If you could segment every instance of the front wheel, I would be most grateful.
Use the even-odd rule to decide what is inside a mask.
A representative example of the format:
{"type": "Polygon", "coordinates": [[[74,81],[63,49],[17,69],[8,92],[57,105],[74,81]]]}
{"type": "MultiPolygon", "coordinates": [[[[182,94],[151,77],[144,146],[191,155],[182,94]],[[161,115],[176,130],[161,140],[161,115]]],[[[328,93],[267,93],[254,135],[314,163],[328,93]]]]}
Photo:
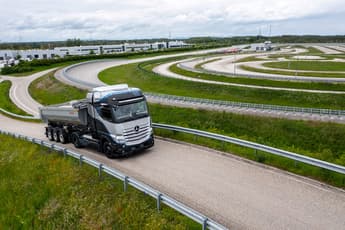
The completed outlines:
{"type": "Polygon", "coordinates": [[[113,149],[109,141],[105,140],[103,143],[102,148],[104,154],[109,158],[114,158],[115,156],[114,151],[113,153],[113,149]]]}
{"type": "Polygon", "coordinates": [[[72,137],[71,137],[73,145],[77,148],[79,148],[83,147],[79,137],[78,133],[72,133],[72,137]]]}

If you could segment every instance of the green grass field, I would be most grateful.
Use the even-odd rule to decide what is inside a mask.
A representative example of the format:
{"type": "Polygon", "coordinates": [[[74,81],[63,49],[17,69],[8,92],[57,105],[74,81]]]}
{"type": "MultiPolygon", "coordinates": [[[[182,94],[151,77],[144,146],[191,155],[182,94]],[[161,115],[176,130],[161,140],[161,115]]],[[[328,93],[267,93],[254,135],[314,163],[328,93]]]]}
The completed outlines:
{"type": "Polygon", "coordinates": [[[159,214],[156,209],[156,201],[143,193],[129,187],[128,192],[123,192],[123,182],[103,174],[102,179],[98,178],[98,170],[87,165],[79,166],[79,162],[71,158],[64,158],[59,154],[45,148],[6,136],[0,134],[0,176],[1,180],[0,187],[0,223],[1,229],[201,229],[200,225],[181,215],[175,211],[165,206],[159,214]]]}
{"type": "Polygon", "coordinates": [[[277,87],[300,89],[325,90],[345,91],[345,84],[319,83],[312,82],[308,83],[300,82],[280,81],[260,79],[243,78],[235,77],[231,77],[211,74],[203,73],[199,73],[186,70],[179,68],[177,64],[170,66],[170,71],[179,74],[186,76],[200,79],[211,80],[215,81],[232,83],[250,85],[277,87]]]}
{"type": "Polygon", "coordinates": [[[0,84],[0,108],[1,108],[9,112],[20,115],[29,116],[26,112],[17,107],[11,100],[9,96],[10,86],[11,88],[11,82],[9,81],[5,81],[1,83],[0,84]]]}
{"type": "Polygon", "coordinates": [[[345,71],[345,62],[341,62],[317,61],[283,61],[281,62],[268,62],[263,64],[263,66],[273,68],[285,69],[292,70],[296,70],[317,71],[345,71]]]}
{"type": "Polygon", "coordinates": [[[77,87],[68,86],[62,83],[55,78],[54,75],[55,72],[53,71],[33,81],[29,87],[29,92],[32,97],[41,104],[45,105],[52,104],[57,104],[72,100],[81,99],[86,97],[86,91],[76,88],[77,87]]]}
{"type": "MultiPolygon", "coordinates": [[[[345,95],[317,94],[313,93],[291,92],[270,90],[254,89],[240,87],[226,86],[202,83],[201,83],[169,78],[154,74],[149,71],[140,69],[137,64],[129,64],[108,69],[101,72],[99,76],[100,80],[108,84],[112,84],[127,83],[131,86],[136,86],[147,92],[152,92],[175,95],[222,100],[254,103],[280,105],[303,107],[327,108],[336,109],[341,109],[345,108],[345,95]]],[[[154,61],[149,63],[154,66],[154,61]]]]}

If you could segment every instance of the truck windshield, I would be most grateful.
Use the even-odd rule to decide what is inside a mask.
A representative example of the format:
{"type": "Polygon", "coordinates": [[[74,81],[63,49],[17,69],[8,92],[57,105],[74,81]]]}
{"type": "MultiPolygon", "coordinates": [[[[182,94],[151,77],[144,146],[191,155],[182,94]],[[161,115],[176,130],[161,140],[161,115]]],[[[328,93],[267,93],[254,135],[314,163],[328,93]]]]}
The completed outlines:
{"type": "Polygon", "coordinates": [[[133,120],[144,117],[148,116],[148,112],[147,105],[145,100],[135,103],[118,106],[113,108],[114,121],[117,123],[133,120]]]}

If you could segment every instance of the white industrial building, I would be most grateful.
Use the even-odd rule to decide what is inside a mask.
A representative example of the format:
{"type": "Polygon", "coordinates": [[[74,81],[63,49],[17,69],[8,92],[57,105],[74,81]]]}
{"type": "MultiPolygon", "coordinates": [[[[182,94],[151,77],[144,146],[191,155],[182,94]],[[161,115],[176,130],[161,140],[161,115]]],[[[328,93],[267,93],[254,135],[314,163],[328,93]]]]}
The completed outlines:
{"type": "Polygon", "coordinates": [[[53,49],[47,49],[43,50],[39,49],[27,50],[0,50],[0,61],[4,61],[8,62],[17,59],[25,60],[42,59],[49,59],[57,57],[64,57],[67,55],[78,55],[101,54],[106,54],[128,52],[142,51],[163,49],[172,48],[178,48],[189,47],[190,45],[182,41],[170,41],[168,42],[142,43],[139,44],[135,43],[128,43],[116,45],[101,45],[85,46],[63,47],[56,47],[53,49]]]}
{"type": "Polygon", "coordinates": [[[251,44],[251,48],[249,48],[253,51],[270,51],[272,49],[272,45],[271,41],[266,41],[263,43],[251,44]]]}

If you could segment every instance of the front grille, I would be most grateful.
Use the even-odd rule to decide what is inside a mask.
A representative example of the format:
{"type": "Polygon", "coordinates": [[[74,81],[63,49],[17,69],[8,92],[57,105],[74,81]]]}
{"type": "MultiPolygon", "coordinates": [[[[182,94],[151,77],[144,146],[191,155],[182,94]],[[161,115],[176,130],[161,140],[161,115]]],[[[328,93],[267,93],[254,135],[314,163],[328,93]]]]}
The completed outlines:
{"type": "Polygon", "coordinates": [[[150,129],[150,128],[149,124],[143,124],[139,125],[136,125],[139,126],[139,130],[137,132],[135,129],[136,126],[131,127],[131,128],[124,129],[124,136],[126,140],[126,142],[136,142],[144,138],[145,138],[149,135],[150,129]]]}

